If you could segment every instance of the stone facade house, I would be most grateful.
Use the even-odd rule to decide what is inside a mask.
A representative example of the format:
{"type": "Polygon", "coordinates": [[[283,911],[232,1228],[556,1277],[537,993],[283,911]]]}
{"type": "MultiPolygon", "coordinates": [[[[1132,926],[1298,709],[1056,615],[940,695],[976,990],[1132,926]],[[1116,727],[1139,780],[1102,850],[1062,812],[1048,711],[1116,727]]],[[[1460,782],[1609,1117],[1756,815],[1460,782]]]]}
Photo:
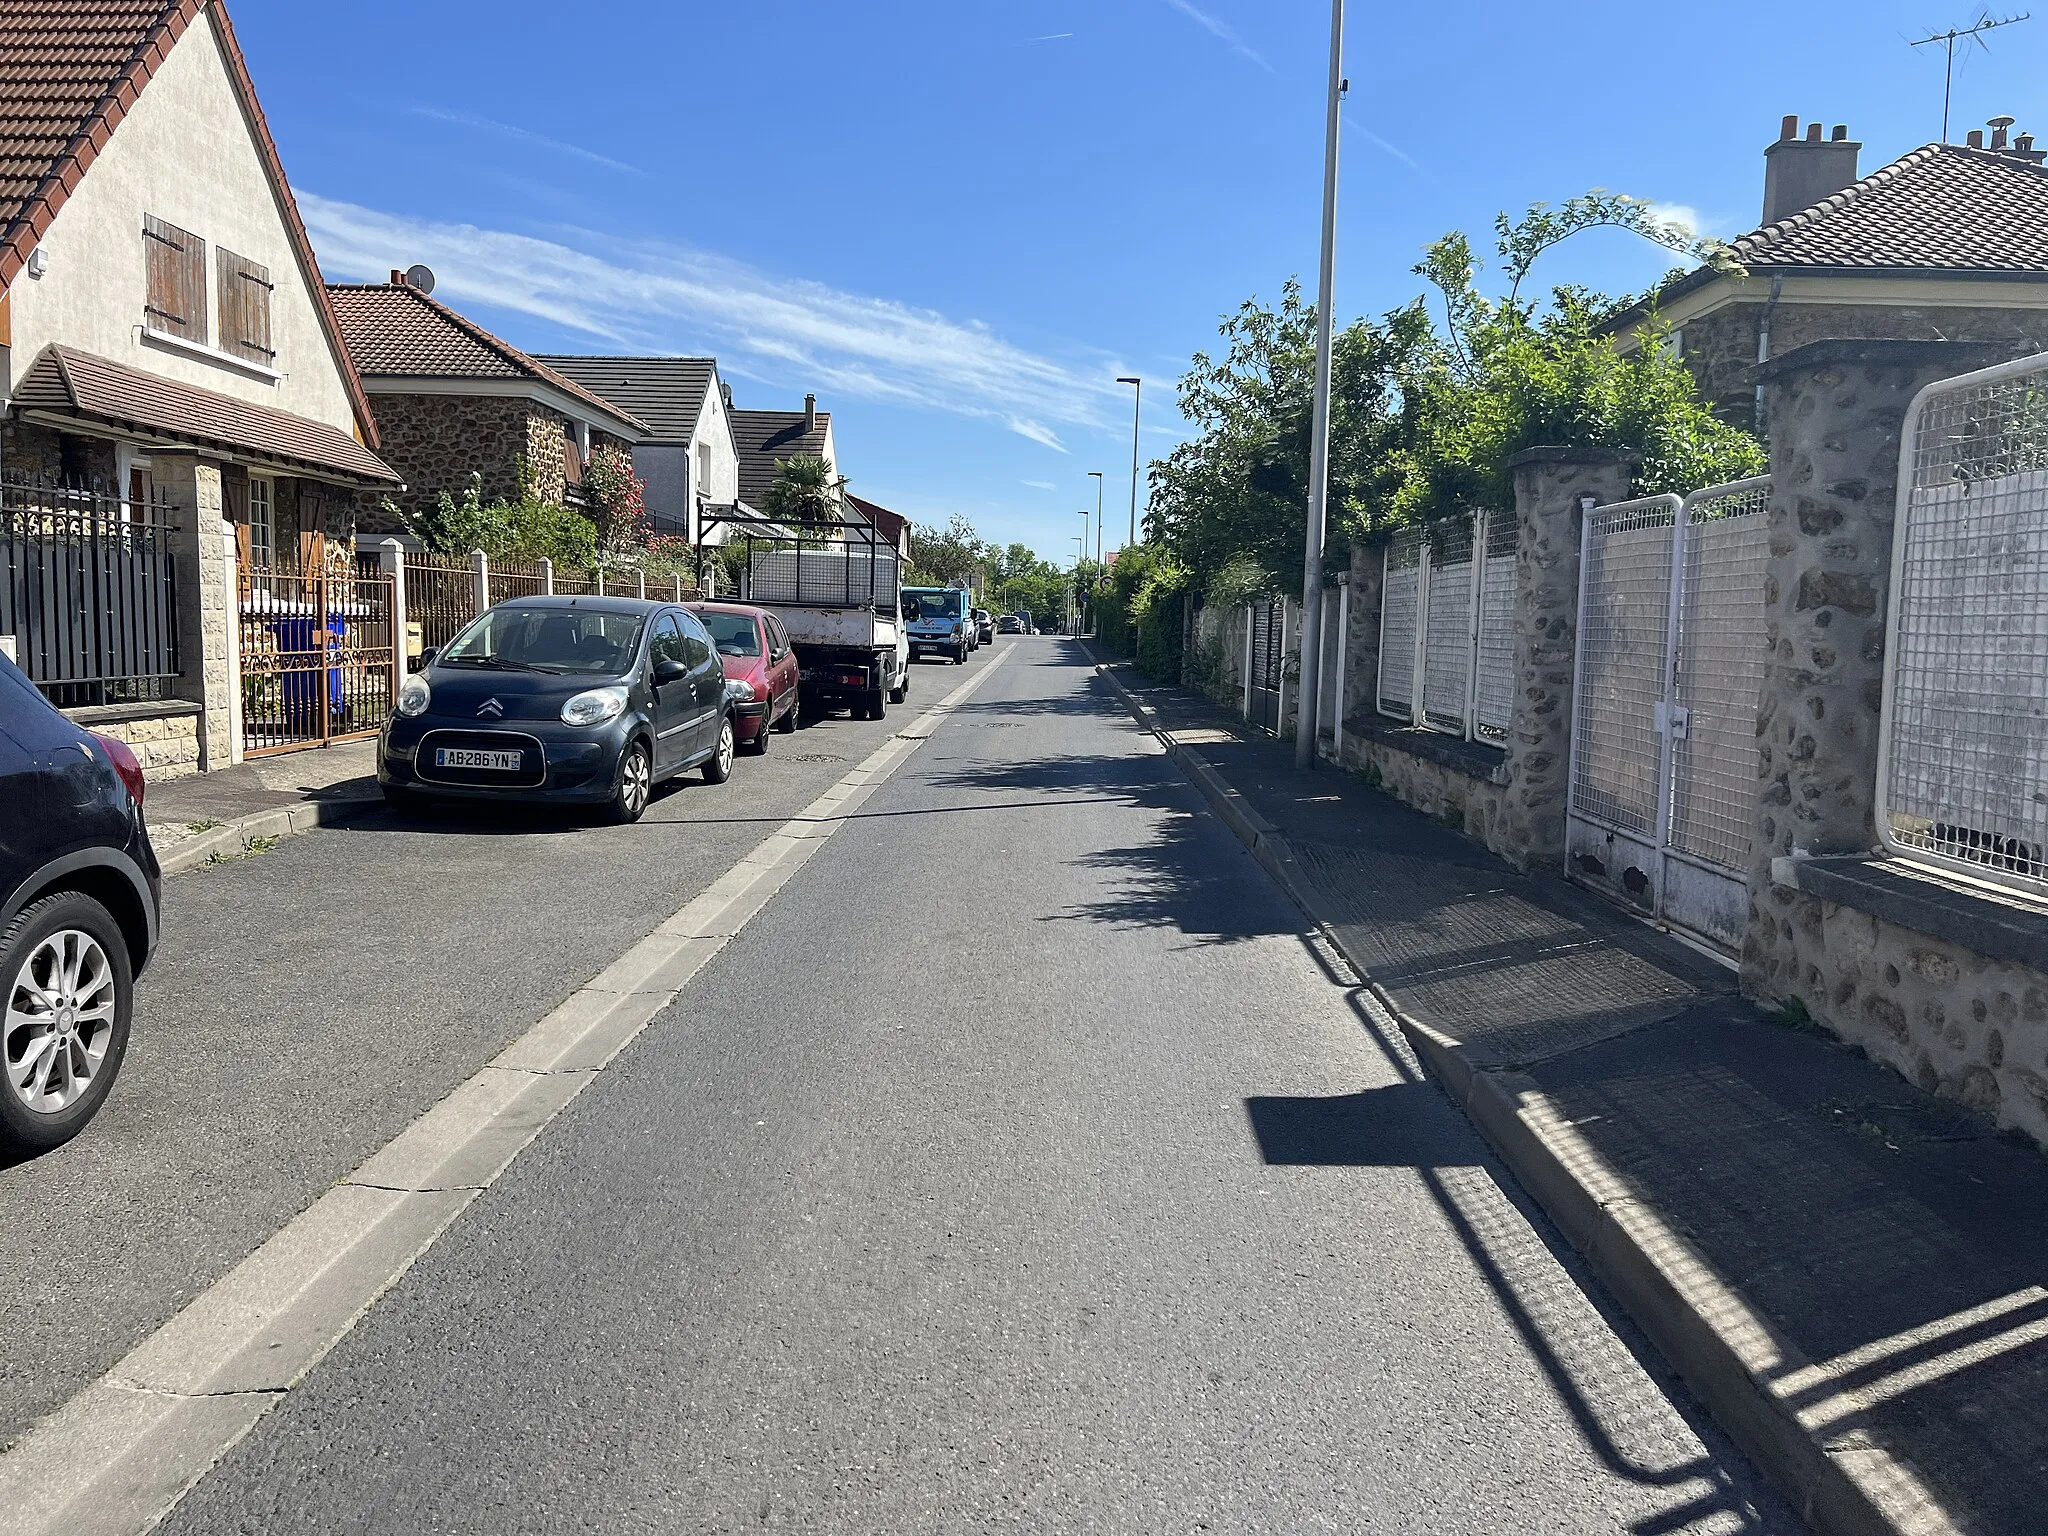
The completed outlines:
{"type": "Polygon", "coordinates": [[[21,0],[0,20],[0,396],[0,572],[0,631],[45,694],[96,728],[128,738],[156,777],[221,765],[239,756],[238,633],[252,564],[318,565],[346,547],[357,499],[398,483],[377,449],[377,433],[225,8],[218,0],[21,0]],[[67,600],[49,601],[22,572],[73,580],[67,600]]]}
{"type": "Polygon", "coordinates": [[[1718,415],[1733,424],[1761,432],[1764,392],[1757,366],[1812,342],[1861,338],[1982,343],[2012,354],[2048,349],[2048,168],[2031,135],[2010,136],[2011,119],[1994,119],[1990,134],[1972,130],[1964,144],[1930,143],[1862,178],[1858,174],[1859,145],[1839,126],[1825,139],[1820,124],[1785,118],[1780,138],[1767,147],[1762,224],[1731,244],[1745,277],[1698,268],[1617,317],[1609,328],[1626,344],[1653,316],[1670,328],[1670,341],[1718,415]]]}
{"type": "MultiPolygon", "coordinates": [[[[708,358],[546,355],[536,360],[646,422],[649,434],[633,445],[634,468],[646,485],[645,498],[654,534],[698,540],[701,518],[706,506],[728,506],[739,500],[737,447],[732,429],[730,391],[718,374],[716,360],[708,358]]],[[[710,542],[720,542],[713,527],[710,542]]]]}
{"type": "MultiPolygon", "coordinates": [[[[592,450],[607,443],[631,448],[651,434],[646,422],[497,337],[394,272],[387,284],[330,284],[328,291],[354,363],[374,404],[385,456],[406,482],[392,500],[407,511],[430,506],[441,491],[460,496],[474,474],[480,474],[486,500],[516,500],[524,489],[546,504],[582,505],[582,473],[592,450]]],[[[365,512],[365,526],[387,526],[374,513],[365,512]]]]}

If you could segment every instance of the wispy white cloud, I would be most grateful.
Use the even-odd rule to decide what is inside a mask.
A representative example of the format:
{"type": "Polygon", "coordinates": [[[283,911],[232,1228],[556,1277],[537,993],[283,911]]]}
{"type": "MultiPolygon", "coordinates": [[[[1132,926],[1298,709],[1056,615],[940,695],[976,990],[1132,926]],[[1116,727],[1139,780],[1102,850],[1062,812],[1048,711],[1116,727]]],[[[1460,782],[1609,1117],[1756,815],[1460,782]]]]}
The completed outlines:
{"type": "Polygon", "coordinates": [[[1270,72],[1272,67],[1263,56],[1249,45],[1233,28],[1216,16],[1198,7],[1190,0],[1162,0],[1165,4],[1189,18],[1236,51],[1270,72]]]}
{"type": "Polygon", "coordinates": [[[621,351],[715,351],[728,372],[778,384],[991,421],[1035,443],[1066,454],[1060,430],[1110,431],[1124,403],[1114,358],[1054,359],[1009,343],[982,323],[762,271],[725,257],[682,245],[624,241],[586,231],[564,231],[575,243],[391,214],[301,191],[298,200],[328,275],[372,278],[418,260],[434,268],[440,295],[459,304],[485,304],[579,331],[621,351]]]}
{"type": "Polygon", "coordinates": [[[1058,489],[1054,482],[1027,479],[1019,482],[1026,487],[1047,492],[1054,492],[1058,489]]]}
{"type": "Polygon", "coordinates": [[[1353,131],[1386,154],[1400,162],[1419,174],[1427,176],[1422,166],[1406,151],[1347,115],[1346,119],[1353,131]]]}
{"type": "Polygon", "coordinates": [[[1688,205],[1652,200],[1645,210],[1651,220],[1668,229],[1674,230],[1689,239],[1696,239],[1704,232],[1705,222],[1698,210],[1688,205]]]}
{"type": "Polygon", "coordinates": [[[1076,34],[1070,31],[1055,34],[1051,34],[1027,39],[1028,43],[1041,43],[1060,40],[1072,39],[1076,34]]]}
{"type": "Polygon", "coordinates": [[[414,104],[403,109],[411,115],[479,130],[524,143],[532,144],[617,171],[637,176],[649,174],[641,168],[568,142],[556,139],[510,124],[476,114],[425,105],[414,104]]]}

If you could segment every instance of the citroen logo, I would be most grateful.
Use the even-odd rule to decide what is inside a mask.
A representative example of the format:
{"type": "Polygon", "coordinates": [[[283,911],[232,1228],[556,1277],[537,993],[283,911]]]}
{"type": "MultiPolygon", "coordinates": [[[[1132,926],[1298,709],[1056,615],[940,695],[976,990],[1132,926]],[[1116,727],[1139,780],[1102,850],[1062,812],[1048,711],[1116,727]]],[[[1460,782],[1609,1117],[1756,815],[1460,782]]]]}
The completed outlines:
{"type": "Polygon", "coordinates": [[[498,698],[492,697],[483,702],[476,711],[477,717],[495,719],[503,717],[504,707],[498,698]]]}

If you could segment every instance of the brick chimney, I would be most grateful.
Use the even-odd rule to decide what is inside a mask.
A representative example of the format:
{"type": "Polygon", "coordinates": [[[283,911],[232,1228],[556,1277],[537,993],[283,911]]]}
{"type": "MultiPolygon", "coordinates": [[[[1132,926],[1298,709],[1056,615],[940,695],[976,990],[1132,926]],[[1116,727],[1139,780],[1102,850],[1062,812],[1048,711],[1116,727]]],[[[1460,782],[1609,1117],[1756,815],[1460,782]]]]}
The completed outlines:
{"type": "Polygon", "coordinates": [[[1836,125],[1830,138],[1823,140],[1821,123],[1809,123],[1802,138],[1799,119],[1795,114],[1783,118],[1780,138],[1766,148],[1766,176],[1762,225],[1770,226],[1809,207],[1859,180],[1857,165],[1861,144],[1848,138],[1846,125],[1836,125]]]}
{"type": "Polygon", "coordinates": [[[817,400],[815,393],[807,393],[805,398],[804,415],[804,429],[806,434],[814,432],[817,424],[816,404],[817,400]]]}

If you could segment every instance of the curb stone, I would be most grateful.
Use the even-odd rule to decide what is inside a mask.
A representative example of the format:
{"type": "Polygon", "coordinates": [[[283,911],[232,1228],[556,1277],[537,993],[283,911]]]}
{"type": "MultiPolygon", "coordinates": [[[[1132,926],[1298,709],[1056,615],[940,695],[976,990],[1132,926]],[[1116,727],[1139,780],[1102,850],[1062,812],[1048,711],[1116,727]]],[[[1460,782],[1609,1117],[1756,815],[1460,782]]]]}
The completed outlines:
{"type": "Polygon", "coordinates": [[[285,837],[350,820],[382,808],[382,798],[349,798],[303,802],[263,811],[182,840],[158,855],[161,874],[167,877],[247,852],[258,839],[285,837]]]}
{"type": "Polygon", "coordinates": [[[1093,663],[1140,725],[1154,735],[1262,867],[1350,965],[1400,1029],[1426,1070],[1482,1134],[1720,1425],[1821,1536],[1938,1536],[1958,1529],[1903,1465],[1881,1452],[1857,1426],[1855,1394],[1841,1391],[1832,1401],[1846,1411],[1821,1414],[1827,1403],[1804,1404],[1827,1429],[1809,1429],[1775,1382],[1812,1373],[1811,1362],[1677,1233],[1590,1154],[1575,1155],[1568,1124],[1555,1115],[1535,1078],[1509,1070],[1475,1067],[1458,1042],[1410,1018],[1319,912],[1285,839],[1220,773],[1186,745],[1104,663],[1093,663]]]}

